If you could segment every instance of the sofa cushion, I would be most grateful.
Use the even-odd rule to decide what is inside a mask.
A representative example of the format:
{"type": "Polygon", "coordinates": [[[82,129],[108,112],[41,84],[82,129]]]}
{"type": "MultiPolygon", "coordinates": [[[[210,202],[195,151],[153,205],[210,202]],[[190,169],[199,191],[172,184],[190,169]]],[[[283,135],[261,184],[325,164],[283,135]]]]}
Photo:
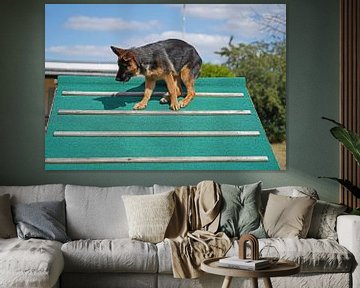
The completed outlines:
{"type": "MultiPolygon", "coordinates": [[[[334,240],[324,239],[310,239],[288,238],[264,238],[259,240],[259,251],[266,245],[269,246],[274,246],[278,252],[281,259],[285,259],[294,261],[300,265],[302,273],[339,273],[343,272],[346,273],[350,272],[354,264],[354,259],[352,254],[344,247],[334,240]]],[[[168,241],[164,241],[157,244],[159,267],[159,273],[164,274],[172,274],[171,257],[171,249],[168,241]]],[[[239,248],[238,241],[234,241],[226,256],[233,256],[238,255],[239,248]]],[[[247,250],[248,257],[250,257],[250,249],[247,250]]]]}
{"type": "Polygon", "coordinates": [[[244,234],[250,233],[259,238],[265,238],[266,234],[262,224],[260,212],[260,204],[261,182],[257,182],[257,183],[239,186],[224,184],[221,185],[222,199],[222,204],[219,228],[218,230],[226,233],[230,237],[239,237],[244,234]]]}
{"type": "Polygon", "coordinates": [[[322,239],[328,239],[337,240],[336,223],[337,217],[345,212],[347,208],[345,205],[341,205],[318,200],[315,204],[310,227],[307,237],[311,238],[322,239]]]}
{"type": "Polygon", "coordinates": [[[274,246],[280,255],[280,258],[294,261],[301,265],[301,272],[350,272],[353,266],[354,261],[353,256],[346,248],[334,240],[324,239],[310,239],[282,238],[284,239],[276,238],[272,238],[268,239],[263,239],[260,249],[265,245],[274,246]]]}
{"type": "Polygon", "coordinates": [[[173,214],[175,206],[175,201],[173,196],[174,192],[170,190],[170,192],[161,193],[154,195],[124,195],[123,199],[126,212],[129,229],[129,238],[154,243],[161,242],[164,238],[165,233],[170,220],[173,214]]]}
{"type": "Polygon", "coordinates": [[[154,194],[163,193],[173,191],[178,187],[176,186],[171,186],[155,184],[153,186],[154,194]]]}
{"type": "Polygon", "coordinates": [[[158,275],[146,273],[142,274],[136,273],[93,273],[63,273],[61,276],[61,287],[74,288],[159,288],[158,284],[158,275]]]}
{"type": "Polygon", "coordinates": [[[298,237],[305,238],[309,230],[313,208],[316,202],[316,200],[308,196],[306,197],[294,197],[282,196],[270,193],[263,220],[265,230],[269,237],[281,237],[285,238],[292,237],[298,237]]]}
{"type": "Polygon", "coordinates": [[[16,231],[12,216],[11,209],[10,198],[8,194],[5,194],[0,196],[0,238],[9,238],[16,237],[16,231]]]}
{"type": "Polygon", "coordinates": [[[67,224],[67,230],[68,236],[72,239],[105,239],[128,238],[128,228],[125,208],[122,199],[122,195],[130,195],[153,194],[153,187],[133,186],[129,186],[107,187],[103,188],[90,186],[67,185],[65,189],[67,224]]]}
{"type": "Polygon", "coordinates": [[[24,186],[0,186],[0,195],[6,194],[10,194],[11,204],[22,203],[28,203],[44,201],[60,201],[64,200],[65,186],[61,184],[48,184],[44,185],[24,186]]]}
{"type": "Polygon", "coordinates": [[[68,242],[63,245],[61,249],[63,253],[65,261],[65,272],[120,272],[143,273],[155,273],[158,267],[157,262],[157,256],[156,245],[149,243],[135,240],[125,239],[106,239],[102,240],[81,240],[68,242]]]}
{"type": "Polygon", "coordinates": [[[63,269],[64,265],[63,256],[61,252],[61,243],[54,241],[36,239],[24,240],[16,238],[10,239],[0,239],[0,287],[6,287],[21,288],[25,287],[29,288],[36,287],[53,287],[57,281],[63,269]]]}
{"type": "Polygon", "coordinates": [[[61,242],[69,241],[71,239],[66,235],[65,220],[65,200],[61,201],[53,201],[37,202],[25,204],[21,203],[15,204],[13,207],[14,220],[16,224],[17,232],[18,236],[23,239],[37,238],[41,239],[54,240],[61,242]]]}
{"type": "Polygon", "coordinates": [[[171,249],[170,242],[168,241],[163,241],[156,244],[157,249],[158,263],[159,264],[158,271],[161,274],[172,274],[172,264],[171,255],[172,251],[171,249]]]}

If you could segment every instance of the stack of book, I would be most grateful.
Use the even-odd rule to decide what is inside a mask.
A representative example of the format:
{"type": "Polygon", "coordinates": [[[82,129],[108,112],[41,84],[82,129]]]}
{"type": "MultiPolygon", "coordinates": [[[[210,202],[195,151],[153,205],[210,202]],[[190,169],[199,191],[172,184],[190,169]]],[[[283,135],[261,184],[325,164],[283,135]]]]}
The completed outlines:
{"type": "Polygon", "coordinates": [[[271,262],[269,260],[265,259],[254,260],[248,259],[241,259],[237,256],[227,258],[223,258],[219,260],[219,266],[231,268],[243,269],[250,270],[258,270],[267,268],[271,266],[271,262]]]}

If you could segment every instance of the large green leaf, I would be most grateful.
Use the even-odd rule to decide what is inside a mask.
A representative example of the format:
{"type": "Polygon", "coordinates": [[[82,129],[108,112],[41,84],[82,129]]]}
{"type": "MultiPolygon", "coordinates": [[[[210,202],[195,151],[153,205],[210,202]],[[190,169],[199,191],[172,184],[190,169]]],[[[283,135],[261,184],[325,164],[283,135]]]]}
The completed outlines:
{"type": "Polygon", "coordinates": [[[360,198],[360,188],[354,185],[351,181],[334,177],[317,177],[320,178],[325,178],[330,179],[336,181],[342,185],[352,193],[356,198],[360,198]]]}
{"type": "Polygon", "coordinates": [[[337,126],[332,128],[330,131],[331,131],[332,135],[346,147],[353,155],[355,159],[358,163],[360,166],[360,136],[353,132],[349,130],[343,125],[331,119],[323,117],[323,119],[330,121],[336,124],[337,126]]]}
{"type": "Polygon", "coordinates": [[[334,127],[330,130],[333,136],[343,144],[353,155],[356,161],[360,164],[360,136],[355,133],[346,129],[346,128],[337,126],[339,127],[334,127]]]}

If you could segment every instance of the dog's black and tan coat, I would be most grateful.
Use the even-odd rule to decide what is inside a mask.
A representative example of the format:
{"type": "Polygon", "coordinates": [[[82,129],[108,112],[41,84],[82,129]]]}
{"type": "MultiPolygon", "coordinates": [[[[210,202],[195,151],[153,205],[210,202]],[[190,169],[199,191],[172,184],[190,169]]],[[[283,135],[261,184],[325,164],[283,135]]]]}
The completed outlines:
{"type": "MultiPolygon", "coordinates": [[[[119,69],[117,73],[116,80],[121,81],[128,81],[132,76],[141,75],[145,75],[145,89],[143,99],[134,106],[134,109],[145,109],[155,87],[156,81],[162,79],[165,81],[169,93],[170,107],[173,110],[177,110],[188,105],[195,95],[194,84],[196,79],[199,75],[202,61],[199,55],[193,46],[181,40],[175,39],[169,39],[130,49],[124,49],[111,46],[112,51],[118,56],[118,63],[119,69]],[[182,101],[178,102],[177,98],[182,94],[181,83],[185,84],[186,90],[186,96],[182,101]]],[[[163,98],[160,102],[166,102],[168,98],[163,98]]]]}

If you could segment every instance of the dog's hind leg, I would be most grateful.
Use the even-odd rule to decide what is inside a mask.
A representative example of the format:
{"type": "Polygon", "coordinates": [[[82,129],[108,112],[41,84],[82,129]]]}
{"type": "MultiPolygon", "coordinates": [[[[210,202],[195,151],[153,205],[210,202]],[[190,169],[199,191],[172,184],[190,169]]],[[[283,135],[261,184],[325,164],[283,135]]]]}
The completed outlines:
{"type": "Polygon", "coordinates": [[[182,108],[188,105],[190,101],[194,98],[195,94],[194,86],[195,80],[192,74],[192,71],[187,67],[189,66],[185,66],[181,71],[180,76],[181,74],[181,79],[185,86],[187,91],[186,97],[179,103],[181,108],[182,108]]]}
{"type": "Polygon", "coordinates": [[[170,74],[165,76],[164,79],[166,83],[169,94],[170,102],[170,108],[175,111],[179,110],[180,108],[180,106],[177,100],[178,95],[177,94],[177,88],[176,81],[174,75],[170,74]]]}
{"type": "Polygon", "coordinates": [[[179,74],[178,77],[177,75],[175,79],[176,83],[176,89],[177,87],[176,92],[178,97],[182,95],[182,82],[181,77],[179,74]]]}
{"type": "Polygon", "coordinates": [[[151,96],[153,91],[155,87],[156,82],[154,79],[150,78],[145,78],[145,86],[144,95],[141,101],[135,104],[133,108],[135,110],[140,110],[145,109],[151,96]]]}

